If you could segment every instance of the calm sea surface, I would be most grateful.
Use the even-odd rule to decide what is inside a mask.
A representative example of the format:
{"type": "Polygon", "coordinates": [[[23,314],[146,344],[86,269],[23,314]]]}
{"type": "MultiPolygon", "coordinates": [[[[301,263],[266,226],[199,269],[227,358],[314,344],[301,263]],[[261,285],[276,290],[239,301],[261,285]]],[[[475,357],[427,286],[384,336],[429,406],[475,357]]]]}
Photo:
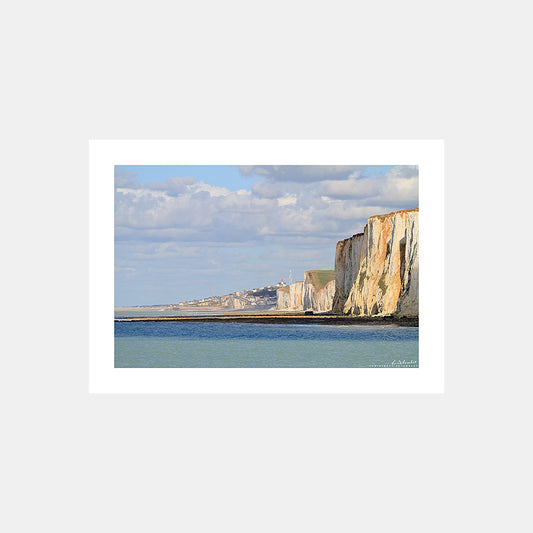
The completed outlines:
{"type": "Polygon", "coordinates": [[[146,368],[179,367],[224,368],[247,367],[251,368],[290,367],[342,368],[353,367],[418,367],[418,327],[339,325],[295,325],[287,324],[150,322],[115,322],[115,367],[141,367],[146,368]]]}

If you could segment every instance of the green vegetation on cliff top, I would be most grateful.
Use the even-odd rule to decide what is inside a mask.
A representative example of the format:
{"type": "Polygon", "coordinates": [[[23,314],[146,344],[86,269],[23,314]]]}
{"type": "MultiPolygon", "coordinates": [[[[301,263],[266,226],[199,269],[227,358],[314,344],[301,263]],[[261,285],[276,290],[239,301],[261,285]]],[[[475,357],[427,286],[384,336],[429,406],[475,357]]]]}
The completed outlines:
{"type": "Polygon", "coordinates": [[[311,270],[306,273],[310,282],[313,286],[316,291],[323,289],[330,281],[334,280],[335,276],[335,270],[311,270]]]}

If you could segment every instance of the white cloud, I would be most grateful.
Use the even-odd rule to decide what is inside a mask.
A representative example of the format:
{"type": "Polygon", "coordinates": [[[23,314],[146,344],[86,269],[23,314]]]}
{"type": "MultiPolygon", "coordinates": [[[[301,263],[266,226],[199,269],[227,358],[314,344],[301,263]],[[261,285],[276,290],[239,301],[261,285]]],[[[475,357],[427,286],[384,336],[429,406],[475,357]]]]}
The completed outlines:
{"type": "MultiPolygon", "coordinates": [[[[224,187],[210,185],[192,178],[170,178],[160,183],[140,184],[129,177],[125,187],[122,178],[116,191],[116,234],[118,239],[160,242],[242,242],[287,236],[313,235],[317,239],[359,231],[356,225],[364,224],[369,216],[389,211],[393,208],[415,207],[418,202],[418,179],[416,167],[395,167],[383,176],[365,177],[365,173],[351,167],[350,177],[343,179],[328,179],[316,182],[283,182],[273,180],[271,176],[253,186],[251,191],[232,191],[224,187]]],[[[320,172],[315,170],[314,177],[321,175],[332,176],[340,167],[328,167],[320,172]]],[[[265,171],[274,167],[259,167],[265,171]]]]}
{"type": "Polygon", "coordinates": [[[196,183],[195,179],[191,177],[171,177],[162,182],[154,182],[146,184],[138,184],[138,187],[142,187],[143,189],[154,190],[159,190],[164,191],[167,195],[171,196],[175,196],[185,192],[188,188],[196,183]]]}
{"type": "Polygon", "coordinates": [[[154,198],[168,198],[169,196],[167,192],[162,190],[154,190],[137,188],[118,187],[120,188],[116,188],[116,193],[124,194],[125,195],[130,195],[138,199],[144,197],[151,196],[154,198]]]}
{"type": "Polygon", "coordinates": [[[293,205],[297,203],[297,196],[295,195],[288,195],[277,199],[278,205],[279,206],[293,205]]]}
{"type": "Polygon", "coordinates": [[[346,179],[355,172],[357,172],[363,167],[342,165],[338,166],[314,165],[259,165],[255,166],[239,166],[239,171],[246,176],[257,175],[267,177],[275,181],[292,182],[312,182],[321,181],[327,179],[346,179]]]}
{"type": "Polygon", "coordinates": [[[211,197],[228,196],[233,192],[224,187],[215,186],[207,184],[203,182],[196,182],[187,188],[190,193],[204,192],[208,192],[211,197]]]}
{"type": "Polygon", "coordinates": [[[264,180],[253,184],[252,188],[252,192],[256,197],[263,198],[277,198],[284,195],[286,193],[287,187],[285,183],[281,182],[277,182],[269,179],[264,180]]]}
{"type": "Polygon", "coordinates": [[[369,177],[362,175],[343,181],[324,181],[318,186],[322,195],[333,198],[346,200],[350,199],[355,200],[361,205],[372,205],[393,206],[398,205],[400,209],[404,204],[408,204],[412,207],[418,206],[418,166],[397,166],[389,170],[385,175],[369,177]]]}
{"type": "Polygon", "coordinates": [[[382,185],[380,182],[381,180],[375,178],[371,179],[369,178],[365,179],[349,178],[348,180],[342,181],[325,181],[320,184],[320,191],[322,195],[334,198],[361,198],[371,196],[373,196],[379,192],[382,185]]]}
{"type": "Polygon", "coordinates": [[[238,288],[249,288],[276,281],[277,273],[287,277],[289,268],[293,269],[295,279],[303,279],[303,271],[314,268],[332,268],[336,242],[362,230],[369,216],[418,205],[418,169],[414,167],[395,167],[382,175],[357,167],[328,167],[311,169],[304,167],[247,167],[249,174],[264,176],[263,180],[252,185],[251,190],[232,191],[225,187],[208,184],[190,177],[170,178],[160,182],[141,183],[131,174],[117,172],[115,184],[115,227],[117,278],[117,297],[121,297],[126,286],[140,298],[149,298],[141,294],[157,294],[148,287],[156,287],[163,302],[169,290],[173,290],[177,298],[184,299],[188,291],[201,287],[205,294],[222,294],[238,288]]]}

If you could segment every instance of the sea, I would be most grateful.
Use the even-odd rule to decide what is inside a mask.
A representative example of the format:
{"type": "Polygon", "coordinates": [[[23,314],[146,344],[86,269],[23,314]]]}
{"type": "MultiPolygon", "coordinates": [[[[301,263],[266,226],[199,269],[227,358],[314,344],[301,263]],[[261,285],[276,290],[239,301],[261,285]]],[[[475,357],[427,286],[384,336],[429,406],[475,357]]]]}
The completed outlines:
{"type": "Polygon", "coordinates": [[[150,321],[125,322],[115,322],[115,368],[415,368],[419,366],[418,351],[419,327],[309,324],[274,324],[231,322],[224,323],[187,321],[165,322],[150,321]]]}

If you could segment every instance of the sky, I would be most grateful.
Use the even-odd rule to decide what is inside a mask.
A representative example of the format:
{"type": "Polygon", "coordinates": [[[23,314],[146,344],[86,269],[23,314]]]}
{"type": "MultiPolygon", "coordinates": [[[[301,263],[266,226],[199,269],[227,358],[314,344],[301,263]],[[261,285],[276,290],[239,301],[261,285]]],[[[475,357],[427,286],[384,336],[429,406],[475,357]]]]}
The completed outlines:
{"type": "Polygon", "coordinates": [[[291,270],[293,281],[303,280],[305,270],[333,269],[336,242],[362,231],[370,216],[418,206],[418,166],[381,166],[148,166],[121,165],[115,167],[115,306],[168,304],[256,288],[277,283],[283,278],[288,283],[291,270]]]}

